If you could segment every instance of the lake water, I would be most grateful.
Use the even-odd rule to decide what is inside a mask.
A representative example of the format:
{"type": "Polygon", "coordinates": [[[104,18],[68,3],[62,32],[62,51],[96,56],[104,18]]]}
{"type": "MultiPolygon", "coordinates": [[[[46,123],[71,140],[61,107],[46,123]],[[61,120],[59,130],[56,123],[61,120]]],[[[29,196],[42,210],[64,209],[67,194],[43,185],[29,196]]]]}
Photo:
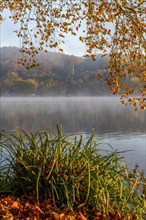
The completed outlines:
{"type": "Polygon", "coordinates": [[[22,129],[33,132],[42,129],[56,129],[56,124],[62,124],[63,130],[64,133],[77,132],[83,132],[90,134],[93,127],[98,138],[103,138],[102,142],[111,144],[114,148],[120,151],[129,150],[124,156],[126,161],[131,168],[133,168],[135,163],[138,163],[142,169],[146,170],[146,162],[145,164],[146,156],[146,111],[138,111],[136,112],[132,106],[122,106],[118,97],[49,97],[40,97],[8,98],[0,97],[0,130],[5,130],[11,132],[18,129],[22,129]]]}

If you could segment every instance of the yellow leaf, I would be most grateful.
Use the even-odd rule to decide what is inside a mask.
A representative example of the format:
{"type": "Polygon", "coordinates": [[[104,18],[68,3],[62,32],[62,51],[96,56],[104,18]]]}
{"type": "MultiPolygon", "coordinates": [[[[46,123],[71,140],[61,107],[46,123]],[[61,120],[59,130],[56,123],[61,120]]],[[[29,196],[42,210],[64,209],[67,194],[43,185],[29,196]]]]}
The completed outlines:
{"type": "Polygon", "coordinates": [[[103,77],[101,75],[97,75],[96,77],[97,79],[101,79],[103,77]]]}
{"type": "Polygon", "coordinates": [[[14,201],[11,207],[11,209],[19,209],[19,203],[16,201],[14,201]]]}
{"type": "Polygon", "coordinates": [[[62,52],[63,52],[63,49],[60,48],[59,51],[62,52]]]}
{"type": "Polygon", "coordinates": [[[79,219],[82,220],[87,220],[87,216],[86,218],[80,211],[79,215],[79,219]]]}

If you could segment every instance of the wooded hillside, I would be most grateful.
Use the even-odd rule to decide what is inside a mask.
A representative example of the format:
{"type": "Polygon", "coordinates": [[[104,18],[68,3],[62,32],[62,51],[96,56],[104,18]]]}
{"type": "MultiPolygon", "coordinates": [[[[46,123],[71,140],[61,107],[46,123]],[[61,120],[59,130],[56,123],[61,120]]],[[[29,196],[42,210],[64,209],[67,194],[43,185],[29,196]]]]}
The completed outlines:
{"type": "Polygon", "coordinates": [[[46,53],[41,51],[37,57],[38,67],[28,70],[20,64],[18,62],[18,58],[21,59],[21,55],[18,47],[2,47],[1,50],[1,67],[0,71],[1,85],[1,95],[44,95],[51,96],[65,95],[65,96],[69,95],[73,96],[74,95],[105,95],[110,93],[109,89],[105,83],[105,78],[107,77],[108,57],[101,58],[100,54],[94,62],[91,58],[84,58],[73,56],[65,55],[60,53],[50,52],[46,53]],[[104,73],[102,79],[98,79],[100,74],[104,73]]]}

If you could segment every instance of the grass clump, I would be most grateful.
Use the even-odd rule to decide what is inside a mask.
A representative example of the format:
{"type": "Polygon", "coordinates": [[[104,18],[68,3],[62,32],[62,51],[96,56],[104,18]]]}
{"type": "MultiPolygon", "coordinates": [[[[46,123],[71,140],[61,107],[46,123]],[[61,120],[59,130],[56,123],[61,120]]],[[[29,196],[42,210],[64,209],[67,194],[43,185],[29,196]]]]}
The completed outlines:
{"type": "Polygon", "coordinates": [[[47,200],[51,201],[53,205],[60,208],[62,207],[66,207],[72,210],[85,209],[83,210],[91,209],[99,211],[108,217],[113,216],[116,214],[128,220],[130,215],[134,219],[145,219],[146,203],[146,194],[145,196],[146,184],[144,174],[136,169],[133,171],[127,168],[124,162],[122,162],[120,155],[117,151],[104,151],[101,143],[98,143],[93,133],[88,140],[85,140],[82,135],[78,136],[63,136],[59,127],[57,125],[57,133],[41,131],[39,131],[34,134],[29,134],[23,131],[20,131],[15,135],[4,132],[1,133],[0,149],[0,196],[11,195],[19,197],[26,195],[35,197],[37,205],[38,204],[43,201],[47,200]]]}

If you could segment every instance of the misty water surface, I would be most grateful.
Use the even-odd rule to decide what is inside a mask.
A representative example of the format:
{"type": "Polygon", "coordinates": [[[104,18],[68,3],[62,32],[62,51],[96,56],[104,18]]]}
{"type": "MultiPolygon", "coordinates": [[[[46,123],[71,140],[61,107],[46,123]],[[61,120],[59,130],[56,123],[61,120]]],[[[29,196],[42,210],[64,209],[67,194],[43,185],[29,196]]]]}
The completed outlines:
{"type": "Polygon", "coordinates": [[[55,130],[56,124],[62,124],[64,133],[77,132],[82,132],[91,133],[93,127],[97,136],[105,138],[101,141],[109,143],[116,149],[123,150],[133,150],[125,154],[126,161],[130,164],[139,163],[141,167],[145,169],[146,145],[145,123],[146,117],[145,111],[140,111],[136,112],[132,106],[125,106],[121,105],[119,98],[115,97],[58,97],[41,97],[7,98],[1,97],[0,102],[0,120],[1,130],[14,131],[18,129],[23,129],[27,131],[36,131],[42,129],[51,129],[55,130]]]}

